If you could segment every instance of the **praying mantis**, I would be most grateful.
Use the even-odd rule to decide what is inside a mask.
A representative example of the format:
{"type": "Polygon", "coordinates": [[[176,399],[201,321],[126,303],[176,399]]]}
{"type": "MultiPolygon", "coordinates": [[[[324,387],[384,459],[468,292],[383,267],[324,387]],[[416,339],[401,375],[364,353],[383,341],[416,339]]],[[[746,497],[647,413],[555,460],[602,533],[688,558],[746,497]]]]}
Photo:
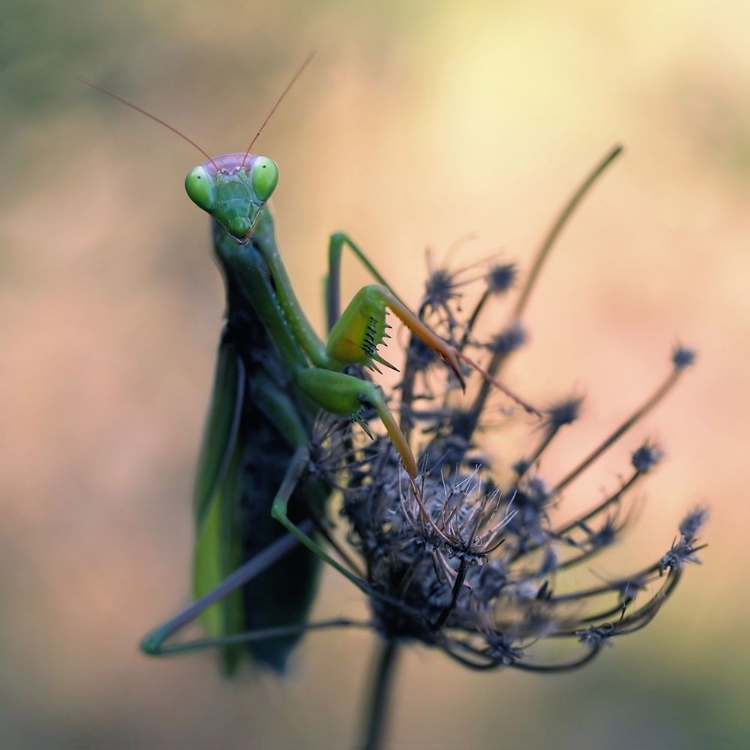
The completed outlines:
{"type": "Polygon", "coordinates": [[[324,550],[316,533],[333,487],[309,468],[309,449],[315,417],[322,410],[360,424],[367,431],[373,410],[385,428],[411,482],[418,476],[417,461],[379,385],[347,370],[391,366],[377,351],[387,337],[386,311],[390,311],[449,366],[463,387],[462,361],[474,364],[462,353],[438,337],[401,300],[363,252],[346,233],[331,234],[328,252],[328,335],[325,341],[317,334],[296,297],[276,243],[273,218],[266,205],[279,181],[279,168],[271,158],[251,153],[253,145],[282,99],[310,61],[311,55],[293,77],[245,152],[212,157],[175,128],[132,103],[88,81],[82,81],[170,129],[200,151],[207,160],[189,172],[184,183],[190,200],[211,216],[215,259],[225,279],[227,305],[195,487],[196,542],[193,566],[193,604],[149,633],[141,643],[145,653],[159,655],[219,646],[226,673],[233,673],[247,651],[255,661],[280,672],[301,635],[312,626],[307,623],[321,561],[328,563],[362,589],[366,584],[324,550]],[[347,247],[377,282],[362,288],[340,314],[339,286],[341,257],[347,247]],[[200,619],[210,638],[172,644],[166,641],[195,619],[200,619]]]}

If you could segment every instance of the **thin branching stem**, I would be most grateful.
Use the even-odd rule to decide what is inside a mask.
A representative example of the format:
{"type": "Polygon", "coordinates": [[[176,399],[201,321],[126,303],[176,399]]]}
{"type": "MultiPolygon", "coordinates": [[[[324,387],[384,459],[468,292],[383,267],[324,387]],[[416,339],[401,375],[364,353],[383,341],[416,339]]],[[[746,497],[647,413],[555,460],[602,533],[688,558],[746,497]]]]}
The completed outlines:
{"type": "MultiPolygon", "coordinates": [[[[520,322],[543,266],[560,233],[581,201],[597,180],[623,150],[622,145],[616,145],[604,158],[587,177],[563,208],[547,234],[535,256],[534,262],[511,315],[512,326],[520,322]]],[[[483,383],[470,412],[475,415],[477,420],[491,391],[490,383],[483,383]]],[[[510,351],[499,351],[494,353],[487,370],[494,378],[499,377],[501,368],[510,351]]]]}
{"type": "Polygon", "coordinates": [[[522,317],[538,276],[558,236],[581,201],[596,181],[615,159],[622,153],[623,148],[620,144],[612,149],[587,177],[564,207],[540,246],[531,269],[513,312],[513,319],[518,320],[522,317]]]}

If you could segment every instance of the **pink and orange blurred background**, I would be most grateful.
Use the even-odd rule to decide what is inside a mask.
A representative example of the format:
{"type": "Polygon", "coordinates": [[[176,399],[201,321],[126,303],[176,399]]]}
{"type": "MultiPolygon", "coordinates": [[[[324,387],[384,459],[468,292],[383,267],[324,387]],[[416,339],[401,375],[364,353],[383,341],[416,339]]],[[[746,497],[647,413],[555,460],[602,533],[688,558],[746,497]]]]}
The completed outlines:
{"type": "MultiPolygon", "coordinates": [[[[210,654],[151,661],[136,650],[140,636],[187,601],[191,542],[191,484],[221,322],[223,286],[210,258],[207,220],[184,196],[182,177],[201,157],[179,138],[73,80],[79,73],[141,104],[183,130],[212,154],[244,148],[298,65],[312,48],[318,56],[266,129],[256,148],[279,161],[282,176],[273,207],[289,272],[312,319],[322,321],[321,288],[328,234],[344,229],[365,247],[408,299],[416,300],[423,281],[427,245],[438,259],[468,231],[477,235],[454,256],[459,264],[497,252],[527,268],[533,250],[566,197],[611,145],[622,141],[628,150],[587,199],[557,246],[528,312],[534,342],[508,372],[509,383],[537,402],[578,391],[587,395],[583,420],[564,435],[545,467],[553,477],[580,458],[662,379],[676,341],[698,348],[699,363],[662,407],[570,491],[570,503],[588,504],[617,483],[631,449],[646,435],[662,440],[669,458],[640,492],[637,527],[597,573],[631,572],[668,549],[683,513],[703,501],[712,507],[703,567],[693,567],[656,621],[578,673],[553,677],[466,673],[439,654],[415,647],[401,665],[391,734],[394,748],[663,748],[746,747],[750,742],[750,650],[747,645],[748,491],[750,323],[750,6],[745,2],[506,2],[320,3],[210,4],[152,0],[116,5],[35,1],[4,10],[0,88],[4,128],[0,286],[0,414],[0,743],[7,748],[347,748],[354,741],[374,640],[368,632],[316,634],[306,638],[283,681],[248,669],[233,683],[222,682],[210,654]]],[[[326,570],[315,616],[364,613],[359,592],[326,570]]],[[[366,279],[349,264],[347,295],[366,279]]]]}

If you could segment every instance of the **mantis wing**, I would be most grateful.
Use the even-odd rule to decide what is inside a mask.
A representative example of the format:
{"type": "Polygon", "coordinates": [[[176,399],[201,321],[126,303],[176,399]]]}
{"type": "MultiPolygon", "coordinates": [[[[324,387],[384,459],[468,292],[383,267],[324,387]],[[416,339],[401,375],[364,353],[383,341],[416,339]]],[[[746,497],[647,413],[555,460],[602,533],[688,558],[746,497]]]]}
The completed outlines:
{"type": "Polygon", "coordinates": [[[233,345],[227,342],[227,333],[226,329],[219,350],[211,401],[204,431],[203,442],[198,464],[195,489],[195,514],[199,527],[210,506],[211,499],[224,480],[232,456],[238,433],[244,400],[245,382],[245,368],[233,345]]]}
{"type": "MultiPolygon", "coordinates": [[[[245,367],[233,346],[228,343],[226,330],[219,350],[212,395],[198,467],[195,490],[196,539],[193,566],[193,591],[196,599],[211,591],[242,563],[242,544],[234,520],[241,476],[240,459],[237,440],[243,407],[245,387],[245,367]]],[[[210,635],[217,638],[244,630],[242,592],[236,591],[202,613],[201,620],[210,635]]],[[[223,650],[223,666],[228,675],[235,671],[242,654],[242,646],[230,646],[223,650]]]]}
{"type": "MultiPolygon", "coordinates": [[[[193,587],[196,599],[213,590],[238,568],[285,534],[287,530],[271,516],[271,509],[297,448],[308,440],[301,406],[286,385],[270,374],[277,355],[263,328],[247,317],[242,328],[228,326],[222,340],[196,486],[197,535],[194,560],[193,587]]],[[[308,549],[300,545],[239,589],[207,609],[199,618],[213,638],[266,628],[305,623],[316,589],[320,560],[308,549]]],[[[301,634],[223,647],[223,666],[228,676],[234,673],[246,649],[258,661],[280,672],[301,634]]],[[[304,474],[298,486],[290,488],[290,519],[299,524],[312,512],[322,513],[330,488],[312,475],[304,474]]]]}

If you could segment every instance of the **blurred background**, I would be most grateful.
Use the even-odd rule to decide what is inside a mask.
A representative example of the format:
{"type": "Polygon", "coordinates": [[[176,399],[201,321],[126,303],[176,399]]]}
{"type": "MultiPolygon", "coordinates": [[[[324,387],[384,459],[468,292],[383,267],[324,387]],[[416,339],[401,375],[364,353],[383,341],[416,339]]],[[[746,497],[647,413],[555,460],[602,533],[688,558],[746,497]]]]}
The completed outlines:
{"type": "MultiPolygon", "coordinates": [[[[750,398],[747,390],[750,259],[750,5],[745,2],[448,2],[190,3],[162,0],[115,3],[5,0],[0,29],[0,103],[4,178],[0,183],[0,746],[11,748],[348,748],[355,742],[375,638],[365,631],[308,635],[282,680],[246,667],[237,681],[223,682],[211,653],[150,661],[136,650],[140,636],[188,601],[192,480],[223,310],[223,286],[210,258],[207,218],[183,195],[183,175],[203,157],[168,131],[75,81],[77,73],[126,96],[180,128],[211,154],[244,149],[300,63],[312,49],[318,56],[269,124],[255,149],[278,160],[282,175],[273,208],[288,270],[313,320],[322,322],[321,288],[328,234],[345,229],[362,244],[408,300],[419,298],[429,246],[437,263],[468,232],[475,236],[450,256],[456,266],[496,253],[525,267],[561,204],[599,158],[617,141],[628,149],[586,200],[558,243],[527,313],[534,341],[507,372],[509,383],[537,403],[575,392],[587,394],[583,420],[566,431],[543,468],[559,478],[662,380],[675,342],[696,346],[701,359],[666,402],[567,493],[568,508],[589,506],[627,470],[628,453],[647,435],[662,441],[669,458],[638,493],[638,522],[627,541],[595,568],[601,576],[632,572],[666,552],[686,511],[705,501],[712,509],[702,567],[692,566],[659,618],[578,673],[542,677],[507,671],[476,675],[419,646],[408,651],[399,669],[390,737],[399,748],[737,748],[750,746],[746,573],[750,559],[746,476],[750,398]]],[[[314,616],[362,615],[360,593],[326,570],[314,616]]],[[[348,296],[366,279],[348,262],[348,296]]]]}

